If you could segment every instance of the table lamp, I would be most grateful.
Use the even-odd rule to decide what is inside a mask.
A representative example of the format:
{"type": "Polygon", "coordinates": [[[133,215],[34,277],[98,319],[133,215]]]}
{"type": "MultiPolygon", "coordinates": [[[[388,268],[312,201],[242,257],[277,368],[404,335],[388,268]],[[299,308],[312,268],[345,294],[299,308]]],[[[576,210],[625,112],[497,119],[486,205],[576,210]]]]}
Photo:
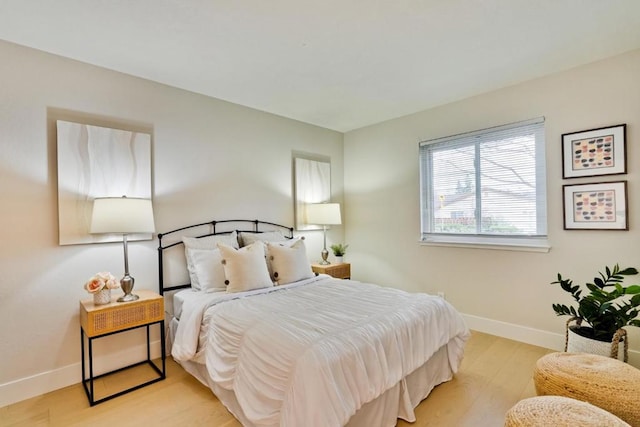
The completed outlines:
{"type": "Polygon", "coordinates": [[[125,294],[116,300],[120,302],[135,301],[140,297],[131,293],[133,289],[135,280],[129,273],[128,260],[127,235],[133,233],[153,233],[155,229],[151,199],[131,198],[124,197],[117,197],[96,198],[94,202],[90,230],[91,234],[102,234],[117,233],[123,235],[124,258],[125,274],[120,281],[122,289],[125,294]]]}
{"type": "Polygon", "coordinates": [[[308,224],[323,225],[324,243],[323,249],[321,253],[322,259],[319,264],[326,265],[331,264],[327,259],[329,253],[326,246],[326,235],[327,225],[337,225],[341,224],[340,203],[318,203],[316,204],[308,204],[306,207],[306,223],[308,224]]]}

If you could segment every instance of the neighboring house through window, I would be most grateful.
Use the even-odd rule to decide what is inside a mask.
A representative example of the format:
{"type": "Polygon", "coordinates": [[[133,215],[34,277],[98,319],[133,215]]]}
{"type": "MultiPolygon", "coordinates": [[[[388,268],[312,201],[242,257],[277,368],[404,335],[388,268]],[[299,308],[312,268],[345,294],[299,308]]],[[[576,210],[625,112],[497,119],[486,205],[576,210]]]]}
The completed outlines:
{"type": "Polygon", "coordinates": [[[544,118],[536,119],[428,141],[421,142],[419,147],[420,163],[422,242],[437,244],[484,245],[529,248],[535,250],[548,250],[546,218],[546,192],[544,118]]]}

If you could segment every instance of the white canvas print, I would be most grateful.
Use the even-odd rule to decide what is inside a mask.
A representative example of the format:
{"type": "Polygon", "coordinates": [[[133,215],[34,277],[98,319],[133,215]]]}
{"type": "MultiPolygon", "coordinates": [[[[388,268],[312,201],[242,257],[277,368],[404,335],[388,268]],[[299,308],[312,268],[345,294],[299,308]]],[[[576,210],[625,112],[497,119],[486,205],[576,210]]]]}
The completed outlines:
{"type": "Polygon", "coordinates": [[[312,203],[319,203],[329,201],[331,196],[331,170],[329,162],[319,161],[302,158],[295,158],[295,204],[294,208],[295,212],[295,225],[297,230],[309,230],[322,229],[317,225],[310,225],[306,224],[306,205],[312,203]]]}
{"type": "MultiPolygon", "coordinates": [[[[128,197],[151,198],[151,161],[150,152],[151,134],[135,132],[57,120],[58,184],[59,230],[59,245],[102,242],[121,241],[123,236],[115,235],[93,235],[89,233],[93,199],[101,197],[120,197],[124,195],[128,197]]],[[[128,240],[150,239],[152,235],[128,235],[128,240]]]]}

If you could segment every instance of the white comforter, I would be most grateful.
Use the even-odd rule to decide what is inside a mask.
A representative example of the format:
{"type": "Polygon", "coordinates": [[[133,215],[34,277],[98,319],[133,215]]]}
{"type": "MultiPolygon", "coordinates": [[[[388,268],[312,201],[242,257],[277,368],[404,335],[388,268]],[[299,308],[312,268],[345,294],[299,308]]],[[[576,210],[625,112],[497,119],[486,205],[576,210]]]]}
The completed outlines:
{"type": "Polygon", "coordinates": [[[209,294],[207,298],[186,300],[171,354],[178,360],[192,360],[198,356],[198,340],[204,343],[204,358],[210,377],[223,388],[233,391],[247,418],[258,426],[342,426],[364,404],[376,398],[423,364],[441,347],[446,345],[452,371],[457,371],[469,332],[462,318],[452,306],[442,299],[424,294],[409,294],[400,290],[355,282],[336,280],[323,275],[299,283],[240,294],[209,294]]]}

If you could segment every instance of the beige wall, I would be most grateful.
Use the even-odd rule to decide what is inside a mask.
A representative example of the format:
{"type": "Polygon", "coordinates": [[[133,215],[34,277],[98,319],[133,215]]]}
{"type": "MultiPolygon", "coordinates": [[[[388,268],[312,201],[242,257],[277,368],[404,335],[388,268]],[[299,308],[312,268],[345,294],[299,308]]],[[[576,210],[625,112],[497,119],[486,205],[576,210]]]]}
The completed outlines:
{"type": "MultiPolygon", "coordinates": [[[[474,328],[559,349],[564,343],[564,318],[557,318],[550,307],[555,302],[571,302],[570,296],[551,284],[559,271],[579,284],[592,279],[605,265],[640,266],[640,147],[640,50],[621,56],[365,128],[345,134],[345,171],[346,241],[351,245],[349,257],[353,264],[354,277],[415,291],[445,292],[446,296],[467,318],[474,328]],[[548,231],[551,247],[550,253],[540,253],[425,246],[420,245],[418,142],[532,118],[546,116],[548,231]],[[594,182],[605,178],[562,180],[560,134],[622,123],[627,123],[628,174],[607,180],[628,180],[630,223],[630,231],[563,231],[562,184],[594,182]]],[[[640,366],[640,328],[630,328],[633,363],[640,366]]]]}
{"type": "MultiPolygon", "coordinates": [[[[343,135],[339,133],[125,75],[0,41],[0,237],[0,406],[59,387],[80,381],[80,350],[78,300],[89,297],[82,287],[86,279],[97,271],[108,270],[117,276],[123,273],[122,244],[58,246],[55,118],[83,120],[102,125],[124,124],[128,128],[147,129],[152,132],[153,195],[157,231],[167,231],[175,227],[213,219],[257,218],[293,225],[292,178],[292,152],[312,153],[331,157],[334,200],[341,201],[343,184],[343,135]]],[[[129,244],[130,271],[136,278],[136,288],[157,288],[156,240],[129,244]]],[[[111,354],[114,361],[132,357],[127,350],[144,342],[143,335],[138,331],[96,342],[96,355],[111,354]]],[[[306,234],[311,259],[318,259],[322,243],[321,232],[310,232],[306,234]]],[[[329,240],[342,241],[343,227],[332,227],[329,240]]]]}

